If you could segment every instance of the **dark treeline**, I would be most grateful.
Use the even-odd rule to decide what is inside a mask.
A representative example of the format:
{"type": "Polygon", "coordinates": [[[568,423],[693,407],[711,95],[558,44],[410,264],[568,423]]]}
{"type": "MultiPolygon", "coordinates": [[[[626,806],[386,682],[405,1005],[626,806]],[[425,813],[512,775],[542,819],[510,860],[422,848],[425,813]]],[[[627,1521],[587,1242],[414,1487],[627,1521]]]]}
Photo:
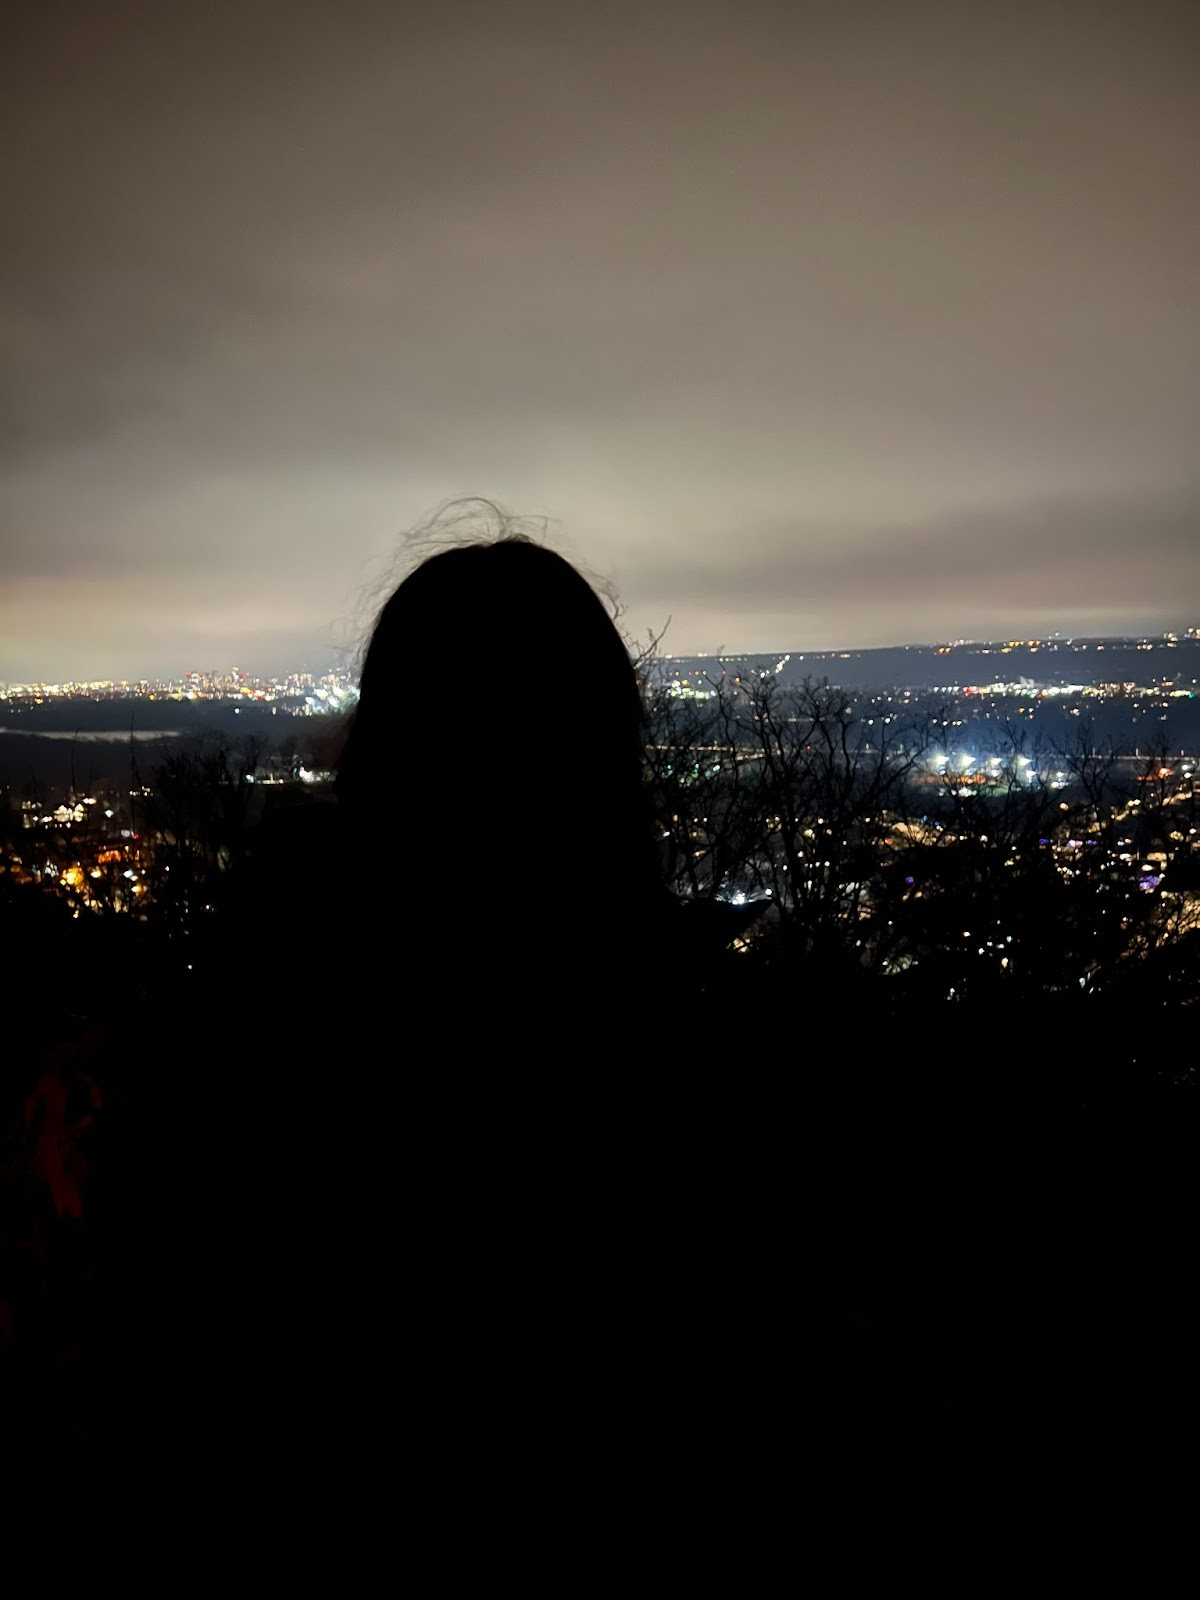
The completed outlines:
{"type": "Polygon", "coordinates": [[[994,1052],[997,1029],[1012,1029],[1010,1076],[1034,1075],[1044,1092],[1059,1079],[1093,1095],[1107,1073],[1131,1074],[1143,1082],[1189,1080],[1194,1068],[1195,1001],[1200,991],[1200,819],[1194,766],[1160,748],[1133,762],[1121,759],[1088,721],[1059,744],[1019,725],[995,730],[991,757],[956,757],[945,736],[946,719],[917,704],[872,725],[833,691],[811,685],[788,691],[768,678],[747,691],[722,688],[713,702],[657,699],[652,718],[651,765],[669,879],[690,903],[712,902],[745,921],[734,943],[742,984],[776,990],[818,974],[856,1009],[866,1001],[876,1022],[891,1018],[902,1047],[932,1060],[944,1056],[945,1043],[925,1045],[948,1027],[963,1078],[994,1052]],[[919,1017],[942,1019],[925,1035],[919,1017]]]}

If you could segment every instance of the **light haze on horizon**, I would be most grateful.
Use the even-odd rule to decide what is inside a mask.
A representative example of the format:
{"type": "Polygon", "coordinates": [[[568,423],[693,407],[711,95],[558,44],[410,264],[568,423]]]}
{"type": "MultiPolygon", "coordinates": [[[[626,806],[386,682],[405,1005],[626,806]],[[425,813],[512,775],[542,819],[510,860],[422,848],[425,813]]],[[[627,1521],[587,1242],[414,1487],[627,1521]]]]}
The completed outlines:
{"type": "Polygon", "coordinates": [[[631,633],[659,632],[669,654],[871,647],[923,640],[1162,632],[1200,619],[1200,8],[1183,0],[1086,0],[984,7],[941,0],[614,4],[215,0],[198,7],[67,1],[13,13],[0,70],[3,389],[0,404],[0,681],[131,678],[232,665],[261,675],[325,662],[359,638],[406,531],[451,497],[480,494],[550,524],[549,541],[620,593],[631,633]]]}

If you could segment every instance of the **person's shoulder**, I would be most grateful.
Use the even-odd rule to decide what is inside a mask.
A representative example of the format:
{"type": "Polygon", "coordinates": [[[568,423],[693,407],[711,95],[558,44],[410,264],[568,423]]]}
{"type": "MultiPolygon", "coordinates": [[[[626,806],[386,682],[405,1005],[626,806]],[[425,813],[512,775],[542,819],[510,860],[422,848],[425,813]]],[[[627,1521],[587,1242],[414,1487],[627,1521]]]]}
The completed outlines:
{"type": "Polygon", "coordinates": [[[344,833],[345,816],[334,793],[298,791],[289,788],[265,807],[262,818],[253,840],[253,853],[265,859],[275,852],[287,849],[299,841],[305,841],[315,846],[332,847],[344,833]]]}
{"type": "Polygon", "coordinates": [[[240,869],[240,879],[248,894],[269,888],[282,889],[288,885],[304,887],[308,893],[330,876],[344,852],[344,821],[334,797],[287,794],[268,806],[248,842],[240,869]]]}

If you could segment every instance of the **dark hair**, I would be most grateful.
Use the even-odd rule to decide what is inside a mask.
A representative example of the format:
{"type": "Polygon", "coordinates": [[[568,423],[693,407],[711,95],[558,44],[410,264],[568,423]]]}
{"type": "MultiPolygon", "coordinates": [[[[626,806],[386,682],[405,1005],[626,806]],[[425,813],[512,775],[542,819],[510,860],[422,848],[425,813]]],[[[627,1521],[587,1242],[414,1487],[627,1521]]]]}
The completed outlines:
{"type": "Polygon", "coordinates": [[[621,900],[631,912],[659,889],[657,854],[643,781],[644,721],[638,682],[627,648],[598,593],[569,561],[526,536],[508,536],[444,549],[426,559],[399,584],[379,613],[363,663],[359,700],[339,767],[338,797],[353,827],[369,830],[372,816],[386,818],[388,836],[399,839],[408,898],[427,904],[450,899],[471,919],[496,906],[504,923],[524,904],[554,902],[560,915],[570,907],[621,900]]]}

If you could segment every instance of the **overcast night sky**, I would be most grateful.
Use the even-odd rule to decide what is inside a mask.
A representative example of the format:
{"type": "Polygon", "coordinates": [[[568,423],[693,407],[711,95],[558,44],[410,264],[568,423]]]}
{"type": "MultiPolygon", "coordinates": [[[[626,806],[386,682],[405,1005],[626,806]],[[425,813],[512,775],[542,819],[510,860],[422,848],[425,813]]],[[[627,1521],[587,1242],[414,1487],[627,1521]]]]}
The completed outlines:
{"type": "Polygon", "coordinates": [[[560,524],[557,546],[618,586],[638,634],[674,617],[663,648],[683,652],[867,645],[945,637],[1157,629],[1200,622],[1200,5],[1153,0],[765,3],[368,4],[360,0],[165,4],[50,0],[8,15],[0,90],[3,161],[0,679],[128,676],[232,664],[259,672],[328,661],[407,527],[448,496],[478,493],[560,524]]]}

